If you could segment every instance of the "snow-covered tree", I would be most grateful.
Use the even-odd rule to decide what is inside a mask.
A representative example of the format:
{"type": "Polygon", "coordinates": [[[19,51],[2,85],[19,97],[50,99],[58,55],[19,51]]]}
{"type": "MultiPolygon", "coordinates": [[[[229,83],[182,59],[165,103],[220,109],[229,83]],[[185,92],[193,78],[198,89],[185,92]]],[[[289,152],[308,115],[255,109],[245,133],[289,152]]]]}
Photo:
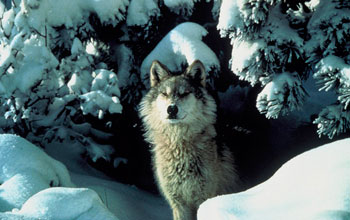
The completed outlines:
{"type": "Polygon", "coordinates": [[[251,1],[247,0],[237,1],[226,1],[224,0],[221,7],[218,28],[222,36],[229,36],[233,47],[232,52],[232,57],[230,62],[231,70],[242,80],[246,80],[252,85],[259,83],[264,87],[257,100],[257,108],[269,118],[276,118],[280,115],[283,115],[290,111],[301,107],[306,95],[306,93],[302,85],[303,69],[300,70],[295,64],[303,62],[305,56],[303,48],[304,40],[296,30],[291,27],[294,10],[283,10],[283,4],[287,3],[271,1],[251,1]]]}
{"type": "Polygon", "coordinates": [[[96,36],[91,17],[95,16],[101,24],[106,25],[116,26],[124,16],[128,2],[123,0],[117,1],[111,0],[101,4],[97,1],[83,1],[25,0],[19,1],[13,0],[10,8],[1,11],[0,44],[0,114],[5,116],[0,121],[0,131],[18,133],[34,141],[41,143],[56,141],[75,140],[87,147],[87,152],[94,161],[100,158],[108,159],[113,147],[106,145],[99,145],[90,137],[94,135],[103,138],[110,136],[109,134],[94,128],[93,124],[87,120],[83,119],[84,115],[90,115],[102,120],[106,114],[119,114],[123,111],[119,99],[121,95],[118,85],[118,78],[111,68],[100,59],[101,47],[101,42],[96,36]]]}
{"type": "Polygon", "coordinates": [[[318,124],[318,134],[327,135],[331,138],[336,134],[344,132],[350,128],[349,99],[350,84],[349,69],[349,18],[350,14],[348,1],[300,0],[296,1],[280,0],[239,0],[235,1],[223,0],[221,7],[218,26],[221,36],[230,38],[232,46],[232,55],[230,63],[231,70],[242,80],[248,81],[251,85],[260,84],[263,88],[257,99],[256,106],[261,113],[265,114],[267,118],[275,118],[301,108],[308,94],[303,85],[305,79],[312,75],[321,85],[320,89],[329,90],[334,89],[338,95],[337,103],[324,109],[314,123],[318,124]]]}
{"type": "Polygon", "coordinates": [[[345,132],[350,129],[350,39],[350,1],[334,0],[329,2],[323,1],[314,1],[310,4],[313,14],[307,26],[311,37],[305,46],[308,56],[308,61],[314,70],[313,76],[317,81],[321,89],[327,91],[334,90],[339,98],[334,104],[323,109],[315,121],[318,125],[320,135],[327,135],[331,138],[335,135],[345,132]]]}

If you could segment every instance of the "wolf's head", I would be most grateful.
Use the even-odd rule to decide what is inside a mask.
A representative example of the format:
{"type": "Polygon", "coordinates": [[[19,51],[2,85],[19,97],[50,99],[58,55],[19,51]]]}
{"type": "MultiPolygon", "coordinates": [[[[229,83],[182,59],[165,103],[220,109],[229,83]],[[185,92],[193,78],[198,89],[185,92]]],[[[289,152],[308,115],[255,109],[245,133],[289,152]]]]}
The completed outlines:
{"type": "Polygon", "coordinates": [[[146,123],[173,124],[171,125],[183,124],[202,123],[198,120],[204,122],[208,120],[209,123],[213,123],[215,120],[216,105],[213,99],[207,92],[205,88],[206,73],[205,68],[200,61],[196,60],[180,75],[172,75],[166,66],[158,61],[153,62],[150,69],[150,80],[151,88],[148,94],[146,95],[141,103],[141,109],[140,113],[146,123]]]}

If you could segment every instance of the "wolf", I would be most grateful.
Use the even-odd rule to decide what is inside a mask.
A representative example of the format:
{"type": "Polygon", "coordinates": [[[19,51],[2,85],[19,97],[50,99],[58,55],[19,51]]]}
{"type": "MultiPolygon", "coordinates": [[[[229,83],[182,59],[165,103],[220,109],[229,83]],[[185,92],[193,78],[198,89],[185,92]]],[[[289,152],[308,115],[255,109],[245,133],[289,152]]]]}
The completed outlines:
{"type": "Polygon", "coordinates": [[[172,209],[174,220],[195,220],[198,207],[203,202],[209,198],[222,194],[231,193],[236,190],[238,183],[238,176],[234,167],[234,160],[230,150],[223,146],[218,147],[216,143],[216,131],[214,125],[216,121],[216,102],[206,88],[206,73],[205,68],[201,61],[196,60],[181,75],[173,75],[166,66],[158,61],[153,61],[150,70],[150,89],[141,101],[139,112],[143,122],[145,131],[145,139],[152,145],[153,167],[159,189],[166,199],[172,209]]]}

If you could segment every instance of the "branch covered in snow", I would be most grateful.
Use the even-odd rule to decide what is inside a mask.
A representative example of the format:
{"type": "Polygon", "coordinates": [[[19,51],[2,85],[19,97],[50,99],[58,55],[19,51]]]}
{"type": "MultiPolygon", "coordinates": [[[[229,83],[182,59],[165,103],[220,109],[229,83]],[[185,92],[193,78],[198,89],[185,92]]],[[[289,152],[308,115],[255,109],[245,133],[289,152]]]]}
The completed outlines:
{"type": "Polygon", "coordinates": [[[257,107],[260,112],[266,115],[267,118],[278,118],[279,115],[284,115],[291,111],[300,109],[304,101],[307,94],[302,85],[300,78],[297,73],[290,73],[286,72],[275,77],[272,81],[265,85],[264,89],[262,91],[258,96],[257,101],[257,107]]]}
{"type": "Polygon", "coordinates": [[[349,110],[345,110],[342,105],[332,105],[327,107],[321,111],[317,119],[315,119],[314,123],[318,125],[318,129],[317,133],[321,136],[322,135],[326,135],[330,138],[332,139],[335,135],[340,135],[338,134],[345,133],[349,128],[350,130],[350,112],[349,110]]]}
{"type": "Polygon", "coordinates": [[[232,38],[241,36],[254,35],[267,20],[270,6],[273,4],[274,0],[241,0],[237,1],[227,0],[223,0],[220,11],[219,18],[218,28],[222,36],[229,36],[232,38]]]}

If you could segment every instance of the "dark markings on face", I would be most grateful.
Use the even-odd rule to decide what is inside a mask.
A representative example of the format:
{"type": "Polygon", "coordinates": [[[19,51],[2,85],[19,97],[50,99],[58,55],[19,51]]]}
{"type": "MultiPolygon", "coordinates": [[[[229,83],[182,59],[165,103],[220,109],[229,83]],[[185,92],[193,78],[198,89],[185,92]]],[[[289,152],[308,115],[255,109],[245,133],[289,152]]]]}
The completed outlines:
{"type": "Polygon", "coordinates": [[[189,94],[194,93],[196,89],[191,85],[186,77],[180,76],[175,76],[161,83],[158,89],[158,92],[165,97],[171,98],[174,99],[182,99],[187,98],[189,94]]]}
{"type": "Polygon", "coordinates": [[[195,82],[191,79],[183,75],[177,75],[179,76],[174,76],[166,79],[161,82],[156,86],[152,88],[151,89],[148,94],[150,98],[151,102],[155,100],[159,94],[160,95],[161,95],[168,98],[177,99],[184,99],[189,96],[188,95],[192,93],[196,98],[197,99],[201,100],[205,105],[206,101],[203,92],[203,88],[199,82],[195,82]]]}

